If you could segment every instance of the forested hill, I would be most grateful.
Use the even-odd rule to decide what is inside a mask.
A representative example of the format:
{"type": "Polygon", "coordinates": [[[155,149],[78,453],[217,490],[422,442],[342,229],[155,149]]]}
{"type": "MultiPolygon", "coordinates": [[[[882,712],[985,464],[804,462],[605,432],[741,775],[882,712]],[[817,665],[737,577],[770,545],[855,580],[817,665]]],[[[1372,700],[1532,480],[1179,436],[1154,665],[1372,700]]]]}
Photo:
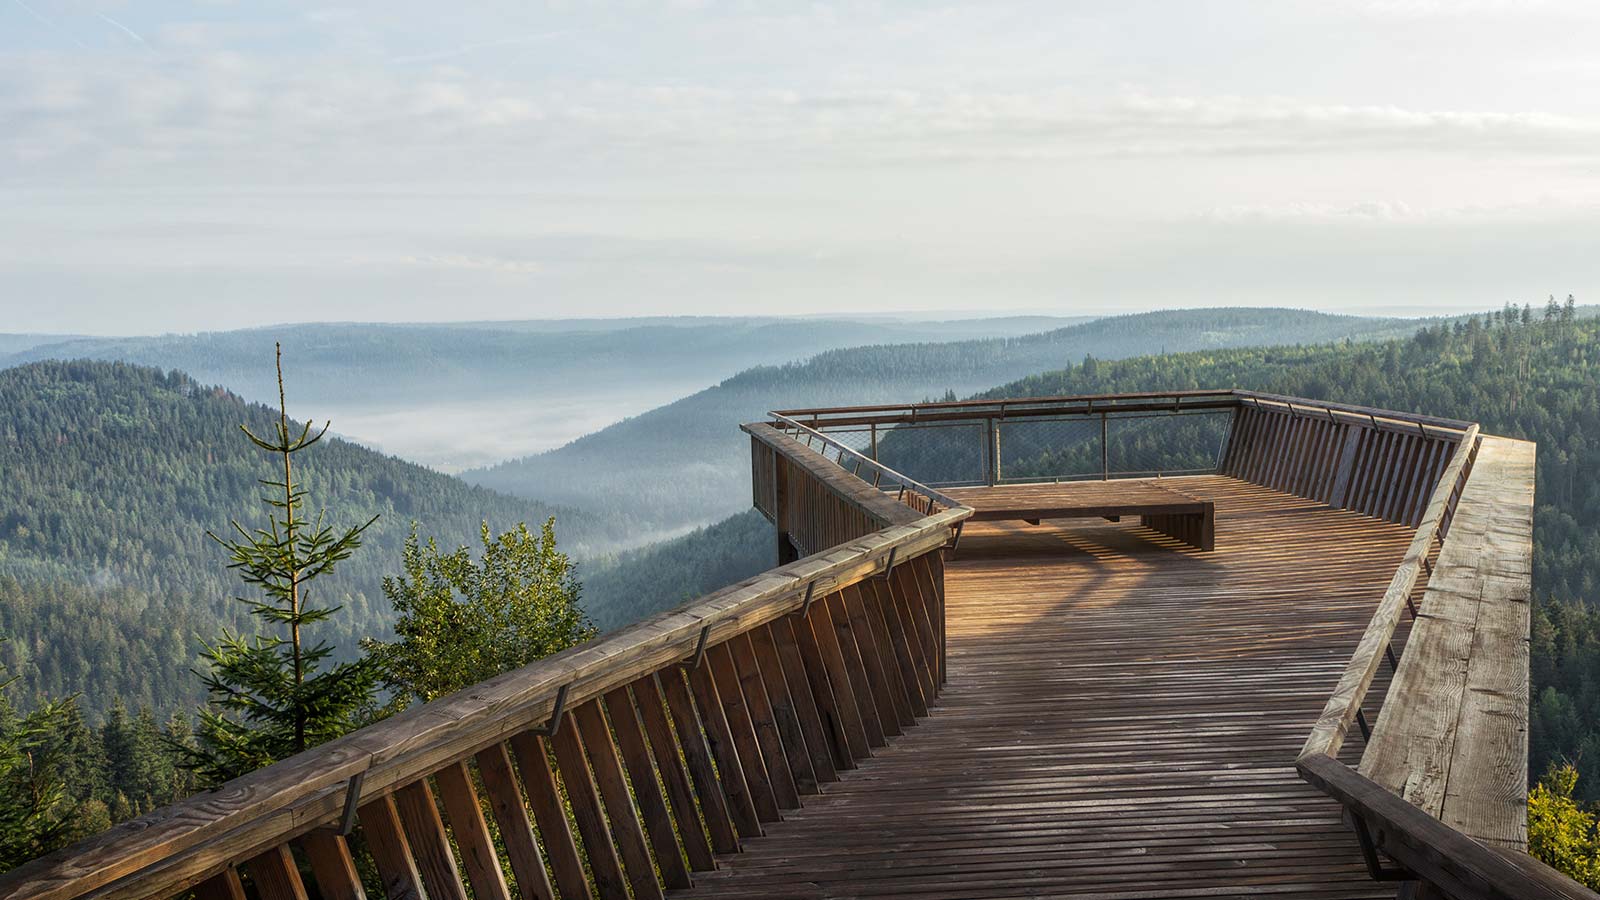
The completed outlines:
{"type": "MultiPolygon", "coordinates": [[[[103,362],[46,363],[0,370],[0,630],[14,636],[1,652],[35,665],[13,665],[30,683],[58,696],[83,691],[85,705],[96,712],[119,693],[131,707],[145,701],[165,710],[194,699],[194,635],[214,636],[220,625],[236,622],[241,606],[228,600],[241,590],[223,552],[204,532],[226,533],[232,518],[251,528],[262,520],[259,479],[273,478],[272,460],[240,435],[240,423],[267,434],[277,413],[176,373],[103,362]]],[[[296,459],[314,510],[326,507],[333,525],[357,524],[377,514],[363,546],[321,589],[346,606],[333,628],[335,643],[352,648],[358,636],[387,631],[388,607],[379,587],[382,576],[399,570],[399,547],[413,520],[447,547],[476,542],[480,520],[499,528],[556,515],[563,549],[579,552],[619,536],[610,522],[576,511],[501,495],[343,441],[328,439],[296,459]]],[[[289,374],[290,409],[316,410],[295,402],[295,379],[289,374]]]]}
{"type": "MultiPolygon", "coordinates": [[[[566,503],[625,519],[640,533],[678,531],[720,519],[748,504],[748,448],[738,425],[783,407],[904,401],[979,390],[1029,373],[1058,368],[1091,354],[1101,358],[1274,343],[1316,343],[1348,338],[1362,340],[1407,335],[1418,326],[1414,320],[1372,319],[1284,309],[1196,309],[1111,317],[1030,336],[972,341],[864,346],[825,352],[803,362],[755,368],[668,405],[611,426],[557,450],[462,474],[467,480],[505,492],[566,503]]],[[[768,351],[782,359],[782,347],[768,351]]]]}

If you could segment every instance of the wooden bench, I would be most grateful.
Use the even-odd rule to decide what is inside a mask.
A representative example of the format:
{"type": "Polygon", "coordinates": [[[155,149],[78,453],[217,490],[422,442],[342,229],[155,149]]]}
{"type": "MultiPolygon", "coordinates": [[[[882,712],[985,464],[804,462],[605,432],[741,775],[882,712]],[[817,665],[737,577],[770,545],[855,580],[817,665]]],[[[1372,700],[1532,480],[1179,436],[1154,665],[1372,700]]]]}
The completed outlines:
{"type": "Polygon", "coordinates": [[[1036,525],[1047,519],[1080,518],[1104,518],[1115,523],[1123,516],[1139,515],[1141,524],[1207,552],[1215,549],[1215,503],[1190,497],[1150,479],[1120,479],[1116,480],[963,488],[946,491],[954,498],[974,509],[973,521],[1020,520],[1036,525]]]}
{"type": "Polygon", "coordinates": [[[1482,441],[1421,603],[1416,619],[1360,765],[1362,774],[1453,828],[1481,842],[1504,849],[1525,850],[1529,676],[1528,655],[1535,444],[1487,436],[1482,441]]]}

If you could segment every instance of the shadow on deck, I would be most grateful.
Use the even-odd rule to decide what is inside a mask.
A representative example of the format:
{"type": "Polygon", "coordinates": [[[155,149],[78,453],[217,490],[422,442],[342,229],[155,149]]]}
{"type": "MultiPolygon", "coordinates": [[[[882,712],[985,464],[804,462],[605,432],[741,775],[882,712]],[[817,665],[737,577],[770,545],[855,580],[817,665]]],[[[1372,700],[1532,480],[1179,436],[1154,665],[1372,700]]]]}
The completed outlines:
{"type": "MultiPolygon", "coordinates": [[[[1300,780],[1292,764],[1412,537],[1411,529],[1217,475],[1163,482],[1217,505],[1216,550],[1206,554],[1129,521],[999,522],[970,525],[946,571],[949,682],[931,716],[746,846],[744,854],[722,858],[720,870],[699,874],[692,896],[827,897],[1217,897],[1257,895],[1328,898],[1394,897],[1394,887],[1371,881],[1337,804],[1300,780]]],[[[1363,746],[1357,737],[1346,751],[1352,763],[1363,746]]],[[[1382,697],[1386,668],[1371,696],[1382,697]]]]}

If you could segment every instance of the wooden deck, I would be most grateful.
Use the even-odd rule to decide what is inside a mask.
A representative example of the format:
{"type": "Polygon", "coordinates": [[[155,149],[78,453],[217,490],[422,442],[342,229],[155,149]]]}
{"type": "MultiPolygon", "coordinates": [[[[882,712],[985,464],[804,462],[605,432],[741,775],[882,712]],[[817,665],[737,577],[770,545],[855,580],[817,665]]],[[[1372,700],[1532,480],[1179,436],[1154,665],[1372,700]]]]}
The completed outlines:
{"type": "MultiPolygon", "coordinates": [[[[1108,898],[1274,896],[1330,898],[1394,897],[1395,886],[1370,880],[1337,805],[1298,779],[1292,763],[1411,538],[1410,529],[1221,476],[1170,479],[1185,494],[1217,502],[1217,550],[1206,554],[1136,524],[1075,521],[1056,528],[1001,522],[969,525],[947,573],[949,683],[932,715],[776,825],[677,896],[986,898],[1060,896],[1108,898]]],[[[1345,748],[1352,764],[1364,748],[1358,735],[1345,748]]],[[[1387,666],[1371,695],[1382,697],[1387,666]]]]}

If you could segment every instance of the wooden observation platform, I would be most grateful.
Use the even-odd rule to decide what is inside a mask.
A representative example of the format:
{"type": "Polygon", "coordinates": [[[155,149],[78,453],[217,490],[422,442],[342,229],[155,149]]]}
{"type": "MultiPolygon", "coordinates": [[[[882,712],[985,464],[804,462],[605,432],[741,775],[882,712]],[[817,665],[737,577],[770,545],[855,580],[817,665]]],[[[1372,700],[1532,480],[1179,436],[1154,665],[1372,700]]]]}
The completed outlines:
{"type": "Polygon", "coordinates": [[[673,610],[324,745],[0,877],[0,900],[159,899],[193,892],[202,900],[536,900],[547,897],[978,898],[1307,897],[1595,898],[1524,853],[1533,447],[1464,422],[1234,390],[788,411],[745,427],[752,437],[753,502],[775,525],[778,567],[673,610]]]}

